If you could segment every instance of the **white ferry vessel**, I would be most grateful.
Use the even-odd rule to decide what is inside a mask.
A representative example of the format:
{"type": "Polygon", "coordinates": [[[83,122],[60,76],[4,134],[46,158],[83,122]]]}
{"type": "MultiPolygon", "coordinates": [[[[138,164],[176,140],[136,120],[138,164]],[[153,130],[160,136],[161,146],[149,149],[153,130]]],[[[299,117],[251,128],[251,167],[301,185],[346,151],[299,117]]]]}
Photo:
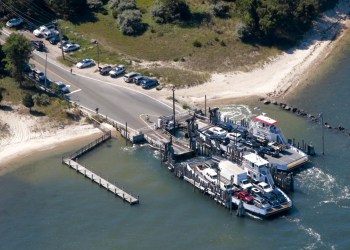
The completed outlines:
{"type": "Polygon", "coordinates": [[[265,114],[254,116],[251,120],[248,132],[254,136],[261,141],[267,140],[268,145],[272,147],[279,152],[279,157],[274,157],[266,154],[267,159],[270,163],[271,166],[275,166],[278,169],[284,171],[290,171],[308,162],[308,157],[306,153],[290,144],[288,142],[284,136],[280,128],[276,127],[277,121],[272,119],[268,117],[265,114]]]}

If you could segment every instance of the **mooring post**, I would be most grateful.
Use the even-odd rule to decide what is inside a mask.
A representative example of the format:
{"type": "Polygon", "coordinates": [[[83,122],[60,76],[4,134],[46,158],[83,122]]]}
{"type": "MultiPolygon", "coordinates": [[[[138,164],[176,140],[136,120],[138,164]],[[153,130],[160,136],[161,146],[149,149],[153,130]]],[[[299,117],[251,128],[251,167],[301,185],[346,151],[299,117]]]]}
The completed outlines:
{"type": "Polygon", "coordinates": [[[127,145],[127,136],[128,132],[127,121],[126,124],[126,128],[125,133],[126,143],[126,147],[127,145]]]}

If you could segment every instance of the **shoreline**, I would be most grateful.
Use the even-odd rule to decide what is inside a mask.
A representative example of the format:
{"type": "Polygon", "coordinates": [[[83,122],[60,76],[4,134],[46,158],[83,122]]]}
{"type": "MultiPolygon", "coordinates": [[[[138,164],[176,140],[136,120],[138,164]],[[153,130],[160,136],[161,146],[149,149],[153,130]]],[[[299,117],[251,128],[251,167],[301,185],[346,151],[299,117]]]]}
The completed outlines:
{"type": "MultiPolygon", "coordinates": [[[[323,62],[329,58],[332,52],[337,46],[350,28],[350,20],[346,14],[350,13],[350,5],[345,0],[341,0],[335,8],[326,12],[316,23],[313,29],[306,34],[300,45],[284,53],[262,67],[249,72],[235,72],[219,74],[214,74],[212,80],[202,85],[189,88],[176,90],[176,98],[182,102],[189,102],[197,107],[204,107],[204,95],[207,95],[208,105],[219,105],[248,102],[259,97],[267,97],[278,100],[283,99],[294,92],[298,86],[307,84],[309,79],[323,62]],[[327,21],[327,26],[321,21],[327,21]]],[[[10,123],[11,134],[7,137],[0,139],[0,175],[7,171],[12,170],[14,166],[28,157],[40,156],[44,152],[51,152],[68,144],[74,144],[80,141],[94,138],[102,133],[91,125],[76,124],[67,126],[65,128],[47,129],[50,125],[49,121],[42,122],[36,117],[0,110],[0,123],[10,123]],[[33,126],[35,131],[30,131],[29,126],[33,126]]],[[[165,101],[171,90],[162,90],[159,94],[165,101]]]]}
{"type": "MultiPolygon", "coordinates": [[[[236,72],[213,74],[211,80],[204,84],[183,89],[178,89],[176,94],[178,99],[182,102],[192,104],[197,107],[204,106],[204,96],[206,95],[208,103],[213,103],[217,104],[226,103],[230,100],[234,102],[238,100],[250,99],[256,97],[268,97],[274,99],[278,99],[286,97],[289,93],[300,85],[304,85],[320,64],[326,60],[336,46],[342,39],[345,33],[349,31],[350,25],[349,15],[350,11],[350,5],[346,0],[341,0],[334,8],[325,12],[314,24],[313,28],[304,35],[304,37],[297,46],[286,51],[261,67],[249,72],[236,72]]],[[[164,98],[170,94],[170,89],[162,93],[164,98]]]]}
{"type": "Polygon", "coordinates": [[[91,124],[82,123],[82,122],[62,127],[56,127],[49,121],[40,117],[34,117],[29,115],[21,114],[18,109],[11,111],[12,112],[0,110],[0,123],[8,125],[8,135],[0,140],[0,175],[1,175],[16,168],[15,166],[21,163],[24,159],[28,159],[40,157],[43,153],[52,152],[55,150],[63,150],[64,148],[68,148],[73,144],[75,144],[95,139],[103,133],[91,124]]]}

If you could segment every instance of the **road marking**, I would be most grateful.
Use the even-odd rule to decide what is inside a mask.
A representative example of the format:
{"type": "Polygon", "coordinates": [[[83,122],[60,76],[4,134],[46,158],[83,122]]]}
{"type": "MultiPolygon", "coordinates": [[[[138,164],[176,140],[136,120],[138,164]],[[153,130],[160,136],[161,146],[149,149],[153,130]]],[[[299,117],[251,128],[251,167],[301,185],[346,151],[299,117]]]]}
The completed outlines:
{"type": "MultiPolygon", "coordinates": [[[[107,84],[113,86],[129,90],[147,97],[163,105],[172,110],[172,106],[168,105],[165,103],[157,99],[156,98],[144,93],[125,86],[123,86],[113,83],[104,81],[94,78],[83,75],[75,72],[74,75],[79,76],[79,77],[88,79],[99,82],[103,84],[107,84]]],[[[64,71],[70,72],[71,71],[64,68],[60,65],[56,63],[57,62],[51,59],[52,58],[48,58],[48,61],[52,64],[64,71]]],[[[35,51],[34,53],[39,57],[44,60],[46,59],[40,54],[35,51]]],[[[176,110],[176,112],[181,112],[178,110],[176,110]]],[[[35,59],[32,60],[36,61],[35,59]]],[[[49,71],[53,72],[52,70],[49,71]]],[[[63,79],[62,76],[61,79],[63,79]]],[[[58,76],[56,73],[55,74],[58,76]]]]}
{"type": "MultiPolygon", "coordinates": [[[[156,98],[144,93],[137,90],[135,90],[125,86],[118,85],[114,83],[107,82],[94,78],[79,74],[80,73],[75,73],[75,75],[88,79],[113,86],[126,89],[142,95],[147,97],[163,105],[172,110],[172,106],[168,105],[165,103],[161,101],[156,98]]],[[[50,58],[47,58],[48,61],[52,64],[59,68],[68,72],[70,72],[70,69],[68,70],[60,65],[54,60],[50,58]]],[[[43,60],[45,60],[44,56],[43,56],[39,53],[36,51],[34,51],[32,52],[43,60]]],[[[12,33],[11,32],[4,29],[2,29],[4,34],[8,36],[12,33]]],[[[66,81],[68,81],[67,80],[55,73],[55,75],[59,76],[62,79],[66,81]]],[[[41,65],[43,65],[34,59],[31,60],[35,61],[41,65]]],[[[175,108],[176,112],[179,112],[183,110],[180,110],[180,111],[175,108]]],[[[53,73],[54,73],[51,69],[50,71],[53,73]]],[[[176,108],[179,109],[179,107],[176,108]]]]}
{"type": "Polygon", "coordinates": [[[75,90],[71,92],[68,94],[66,95],[70,95],[75,93],[81,91],[81,89],[76,89],[78,90],[75,90]]]}

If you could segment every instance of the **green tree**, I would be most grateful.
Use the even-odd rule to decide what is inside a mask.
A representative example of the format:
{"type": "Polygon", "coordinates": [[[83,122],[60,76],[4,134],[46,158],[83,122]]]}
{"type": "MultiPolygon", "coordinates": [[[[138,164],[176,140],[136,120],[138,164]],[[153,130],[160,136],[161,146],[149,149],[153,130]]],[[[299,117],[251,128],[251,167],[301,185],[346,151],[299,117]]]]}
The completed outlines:
{"type": "Polygon", "coordinates": [[[87,0],[49,0],[49,5],[52,10],[58,15],[64,19],[66,20],[70,19],[79,15],[87,9],[87,0]]]}
{"type": "Polygon", "coordinates": [[[16,33],[12,33],[7,39],[4,46],[3,45],[3,50],[6,55],[4,60],[6,63],[6,67],[11,73],[14,78],[21,84],[23,80],[24,76],[24,66],[29,62],[30,56],[33,50],[33,47],[30,41],[21,34],[16,33]]]}
{"type": "Polygon", "coordinates": [[[157,23],[171,23],[177,21],[186,21],[190,19],[191,17],[191,13],[189,7],[184,0],[157,0],[153,6],[152,7],[151,12],[154,19],[157,23]]]}
{"type": "Polygon", "coordinates": [[[31,109],[34,105],[34,102],[32,96],[30,94],[26,94],[22,100],[23,105],[31,110],[31,109]]]}
{"type": "Polygon", "coordinates": [[[136,35],[140,33],[144,30],[144,24],[142,24],[142,14],[140,10],[132,10],[128,9],[130,10],[125,10],[120,14],[118,16],[117,22],[122,33],[126,35],[136,35]]]}

